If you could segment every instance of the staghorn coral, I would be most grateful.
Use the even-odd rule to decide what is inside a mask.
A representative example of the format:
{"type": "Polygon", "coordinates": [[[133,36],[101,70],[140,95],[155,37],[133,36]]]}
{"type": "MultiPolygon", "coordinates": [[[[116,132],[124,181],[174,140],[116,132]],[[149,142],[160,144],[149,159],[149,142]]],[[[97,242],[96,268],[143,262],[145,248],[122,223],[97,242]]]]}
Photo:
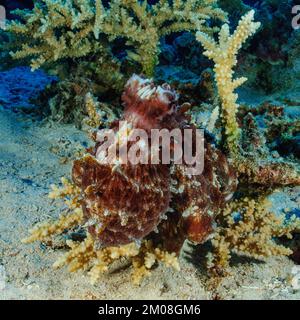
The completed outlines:
{"type": "Polygon", "coordinates": [[[32,11],[26,10],[17,10],[16,13],[25,23],[16,20],[11,22],[8,26],[7,31],[15,36],[13,45],[20,48],[10,54],[16,59],[22,59],[27,57],[31,57],[31,66],[33,70],[38,68],[47,63],[55,62],[60,59],[67,58],[77,58],[86,56],[88,53],[97,51],[103,49],[100,42],[91,42],[87,35],[92,31],[92,26],[90,22],[94,15],[91,4],[91,1],[87,0],[69,1],[71,0],[61,1],[45,0],[41,1],[37,1],[32,11]]]}
{"type": "Polygon", "coordinates": [[[79,128],[86,113],[84,106],[84,96],[89,91],[98,96],[112,95],[116,92],[120,93],[125,83],[126,72],[124,68],[121,73],[121,63],[114,57],[107,39],[103,38],[96,40],[93,34],[94,1],[86,0],[62,0],[56,1],[48,0],[36,1],[33,10],[15,10],[20,19],[9,22],[5,34],[8,40],[1,44],[1,51],[8,52],[12,58],[30,64],[32,70],[42,68],[58,77],[59,81],[54,82],[36,99],[35,103],[41,105],[47,115],[49,112],[54,120],[75,123],[79,128]]]}
{"type": "MultiPolygon", "coordinates": [[[[67,242],[72,249],[54,266],[70,265],[71,271],[90,268],[93,281],[97,279],[102,271],[107,270],[108,265],[121,256],[131,257],[135,272],[134,281],[138,283],[142,275],[146,275],[157,260],[178,269],[176,258],[186,238],[198,244],[204,242],[214,230],[214,217],[217,210],[230,200],[236,187],[236,178],[230,164],[222,153],[205,141],[204,170],[202,174],[195,175],[187,174],[187,169],[194,166],[184,162],[180,164],[173,163],[163,164],[160,158],[157,164],[147,163],[123,163],[119,152],[107,162],[101,148],[103,144],[98,132],[94,135],[97,144],[83,158],[74,161],[72,172],[73,185],[68,184],[63,180],[65,186],[62,190],[55,188],[50,197],[59,197],[68,196],[67,206],[77,207],[79,202],[83,212],[83,219],[77,224],[87,229],[87,237],[84,243],[67,242]],[[142,242],[142,246],[138,249],[131,244],[142,242]]],[[[134,75],[127,83],[122,99],[125,106],[123,120],[112,124],[111,128],[116,139],[109,143],[109,148],[114,148],[117,143],[120,147],[135,129],[143,129],[149,133],[153,128],[171,130],[175,128],[182,130],[189,128],[196,134],[195,127],[189,125],[189,118],[184,114],[188,109],[188,105],[177,106],[178,95],[168,85],[156,86],[149,80],[134,75]]],[[[64,217],[61,221],[35,228],[26,242],[45,239],[51,234],[65,231],[64,217]]],[[[138,141],[141,149],[150,147],[146,140],[152,139],[148,136],[138,141]]],[[[196,143],[195,136],[192,136],[192,145],[196,143]]],[[[127,142],[131,147],[132,143],[129,138],[127,142]]]]}
{"type": "Polygon", "coordinates": [[[276,239],[283,237],[292,238],[292,232],[300,228],[300,220],[293,216],[288,222],[284,221],[284,217],[278,217],[273,213],[269,211],[270,202],[264,197],[252,198],[246,197],[230,203],[220,212],[216,219],[218,226],[216,232],[212,241],[213,249],[208,255],[208,265],[212,272],[220,275],[228,269],[232,253],[240,254],[261,260],[267,257],[277,255],[284,255],[288,256],[293,253],[290,249],[276,242],[276,239]]]}
{"type": "Polygon", "coordinates": [[[194,0],[183,1],[179,0],[170,2],[163,0],[154,5],[148,5],[147,1],[140,2],[136,0],[115,0],[110,2],[109,8],[105,7],[101,0],[94,1],[88,0],[44,0],[37,1],[32,11],[20,10],[15,11],[26,23],[14,21],[8,25],[8,32],[16,36],[15,45],[20,47],[18,51],[12,52],[12,56],[18,59],[32,56],[31,65],[34,70],[46,63],[51,63],[66,58],[78,58],[97,53],[103,54],[107,52],[107,48],[99,38],[101,34],[107,35],[112,39],[123,37],[130,40],[133,46],[137,46],[138,60],[143,64],[143,71],[152,73],[157,60],[159,41],[160,37],[170,33],[185,30],[192,30],[201,29],[211,31],[211,29],[203,24],[210,18],[225,20],[227,15],[217,7],[215,0],[206,0],[202,1],[194,0]]]}
{"type": "Polygon", "coordinates": [[[206,25],[206,21],[211,18],[223,20],[227,20],[225,12],[219,9],[215,0],[203,0],[205,1],[191,0],[186,1],[178,0],[171,1],[161,0],[154,5],[149,5],[147,1],[129,0],[112,0],[108,9],[104,7],[101,0],[96,0],[96,16],[94,30],[97,39],[102,31],[113,39],[117,37],[123,37],[127,40],[127,44],[135,48],[135,52],[129,51],[129,57],[138,62],[142,65],[142,72],[149,76],[153,76],[154,72],[154,68],[158,62],[158,56],[160,51],[159,46],[160,39],[164,36],[174,32],[186,30],[190,31],[195,30],[202,30],[205,32],[212,32],[215,30],[206,25]]]}
{"type": "Polygon", "coordinates": [[[65,204],[68,208],[67,212],[59,218],[59,220],[53,223],[45,222],[37,225],[29,231],[31,235],[27,238],[23,240],[23,243],[29,243],[37,240],[44,239],[44,240],[48,239],[53,235],[63,233],[67,229],[69,229],[78,225],[83,221],[83,213],[80,202],[80,189],[72,183],[63,177],[61,180],[63,186],[60,188],[55,185],[51,186],[52,190],[49,194],[49,199],[63,199],[65,204]]]}
{"type": "Polygon", "coordinates": [[[247,86],[266,93],[267,94],[274,93],[278,91],[288,90],[293,86],[295,74],[289,61],[292,56],[291,52],[294,44],[294,39],[297,35],[297,31],[293,29],[289,19],[286,18],[291,15],[292,8],[295,4],[295,0],[288,0],[284,1],[276,0],[267,0],[250,2],[239,0],[219,0],[219,6],[228,13],[232,27],[236,27],[239,18],[252,8],[255,8],[257,20],[261,22],[261,28],[254,36],[250,43],[246,45],[240,53],[239,60],[243,62],[237,66],[237,73],[242,74],[246,74],[248,79],[247,86]]]}
{"type": "Polygon", "coordinates": [[[14,12],[19,16],[19,20],[14,20],[9,23],[5,35],[10,39],[2,46],[2,51],[9,52],[14,59],[28,62],[33,70],[41,67],[58,76],[61,81],[53,84],[49,90],[40,96],[41,106],[45,105],[45,100],[49,100],[50,112],[55,120],[67,122],[75,122],[79,128],[85,111],[82,102],[86,92],[77,92],[76,88],[87,87],[90,92],[96,96],[101,97],[112,102],[114,96],[119,95],[126,81],[132,73],[142,70],[147,75],[153,75],[160,51],[160,39],[167,34],[183,30],[193,31],[199,29],[208,32],[212,32],[216,29],[206,22],[211,19],[226,21],[226,14],[217,7],[216,0],[195,0],[183,1],[179,0],[171,1],[160,0],[156,5],[149,5],[147,1],[129,0],[117,0],[111,1],[108,7],[104,6],[101,0],[94,1],[90,0],[40,0],[35,2],[33,10],[18,10],[14,12]],[[113,44],[115,39],[124,39],[128,48],[127,58],[117,59],[112,52],[113,44]],[[138,62],[139,66],[132,61],[138,62]]]}
{"type": "Polygon", "coordinates": [[[38,68],[45,63],[53,62],[65,57],[72,57],[84,56],[90,49],[90,45],[87,40],[83,40],[86,33],[86,21],[91,12],[88,11],[88,7],[84,7],[75,9],[70,1],[37,1],[32,11],[26,10],[15,10],[23,23],[17,20],[10,22],[7,29],[8,33],[13,36],[12,43],[9,43],[9,46],[16,46],[17,50],[11,51],[11,55],[16,59],[23,59],[31,56],[31,66],[33,70],[38,68]],[[75,21],[75,16],[80,14],[84,18],[80,21],[75,21]],[[80,30],[76,38],[75,23],[80,30]],[[82,33],[82,37],[78,36],[82,33]],[[59,38],[56,34],[60,34],[59,38]]]}
{"type": "MultiPolygon", "coordinates": [[[[300,178],[299,169],[292,163],[285,162],[280,160],[274,160],[270,161],[266,153],[263,157],[258,151],[250,153],[240,147],[243,145],[242,136],[247,131],[253,130],[253,121],[250,120],[251,126],[241,129],[237,119],[239,104],[237,103],[238,95],[233,91],[248,79],[242,78],[233,79],[234,74],[233,68],[237,63],[237,58],[238,51],[249,36],[254,34],[261,24],[253,22],[255,12],[252,10],[243,17],[232,36],[229,32],[229,27],[226,23],[222,28],[219,34],[219,43],[201,32],[197,32],[197,39],[202,43],[206,50],[204,54],[214,61],[215,67],[216,81],[221,102],[221,116],[225,131],[225,144],[230,155],[234,161],[234,166],[236,167],[241,180],[248,184],[256,184],[268,187],[283,185],[294,185],[300,183],[300,178]]],[[[253,141],[254,145],[258,143],[258,137],[254,131],[251,134],[257,142],[253,141]]]]}
{"type": "Polygon", "coordinates": [[[270,107],[269,111],[273,113],[269,125],[264,131],[259,130],[256,117],[251,112],[263,113],[267,111],[245,108],[241,108],[237,102],[238,96],[233,91],[244,82],[246,78],[234,79],[233,67],[237,64],[237,54],[245,40],[258,29],[259,23],[253,22],[255,11],[251,11],[241,19],[235,32],[230,37],[228,25],[224,25],[219,34],[219,43],[201,32],[197,32],[197,38],[203,45],[206,50],[204,54],[214,61],[217,87],[221,102],[221,117],[224,128],[224,144],[233,161],[233,164],[237,171],[239,183],[239,192],[242,198],[231,203],[217,216],[216,221],[218,226],[212,241],[214,249],[208,256],[210,268],[217,274],[222,274],[229,265],[231,251],[257,258],[266,257],[272,255],[289,255],[293,252],[289,249],[276,243],[273,239],[284,236],[291,237],[291,232],[299,229],[299,221],[293,218],[288,223],[278,218],[272,213],[267,210],[266,201],[262,195],[257,196],[257,192],[264,194],[268,191],[278,186],[291,185],[299,185],[300,181],[299,167],[290,160],[276,159],[272,157],[266,142],[278,122],[282,125],[278,119],[274,120],[274,116],[278,116],[278,110],[270,107]],[[249,199],[253,192],[256,198],[249,199]]]}
{"type": "Polygon", "coordinates": [[[236,116],[239,106],[237,102],[238,95],[233,92],[247,80],[245,77],[233,79],[233,68],[237,63],[237,57],[238,51],[249,36],[253,35],[260,26],[260,23],[253,22],[255,12],[252,10],[241,19],[238,26],[233,35],[230,35],[229,24],[224,24],[219,34],[219,44],[212,38],[200,31],[196,33],[197,40],[201,42],[206,50],[203,54],[213,60],[215,64],[214,71],[216,75],[216,81],[222,105],[221,114],[225,129],[226,141],[228,148],[233,154],[238,152],[238,140],[241,133],[236,120],[236,116]]]}
{"type": "Polygon", "coordinates": [[[70,247],[70,251],[68,252],[55,262],[53,266],[55,268],[60,268],[67,265],[70,272],[75,272],[79,270],[89,270],[88,274],[89,274],[91,283],[94,284],[98,281],[102,274],[108,271],[113,262],[122,258],[128,258],[132,260],[132,265],[133,269],[132,276],[133,283],[137,285],[141,282],[142,278],[150,275],[150,270],[156,262],[161,262],[167,266],[179,270],[179,266],[176,255],[163,251],[159,248],[154,248],[151,241],[144,240],[140,246],[134,243],[116,247],[108,247],[100,249],[95,249],[94,238],[89,234],[83,242],[79,243],[72,241],[67,241],[67,245],[70,247]]]}

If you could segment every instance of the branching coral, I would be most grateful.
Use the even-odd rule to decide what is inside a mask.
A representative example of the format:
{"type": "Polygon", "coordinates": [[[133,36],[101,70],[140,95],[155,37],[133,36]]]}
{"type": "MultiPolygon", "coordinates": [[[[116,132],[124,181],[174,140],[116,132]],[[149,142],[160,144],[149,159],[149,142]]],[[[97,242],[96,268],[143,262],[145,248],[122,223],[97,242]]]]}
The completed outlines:
{"type": "Polygon", "coordinates": [[[151,241],[144,240],[140,246],[134,243],[116,247],[109,247],[98,249],[95,246],[94,240],[91,235],[88,235],[85,241],[79,243],[72,241],[66,241],[71,250],[54,263],[54,268],[60,268],[67,265],[70,272],[74,272],[80,270],[89,270],[88,273],[92,284],[95,284],[99,279],[102,274],[109,271],[109,267],[116,261],[122,258],[128,258],[132,260],[132,265],[133,269],[132,278],[134,284],[139,285],[143,277],[150,275],[151,269],[156,262],[162,262],[168,267],[172,267],[177,270],[179,270],[179,266],[176,255],[163,251],[158,248],[154,248],[151,241]]]}
{"type": "Polygon", "coordinates": [[[222,104],[221,114],[225,128],[225,132],[227,140],[228,147],[232,153],[236,153],[238,149],[238,141],[240,134],[240,130],[237,123],[236,116],[239,106],[237,103],[238,95],[233,92],[248,79],[244,78],[233,79],[234,74],[233,69],[237,62],[237,54],[243,43],[247,40],[249,36],[253,35],[260,26],[260,23],[253,22],[254,16],[254,11],[251,11],[243,17],[233,35],[230,35],[229,25],[224,24],[219,34],[219,44],[212,38],[208,36],[201,31],[197,32],[197,39],[202,43],[206,50],[203,55],[205,55],[214,61],[215,65],[214,71],[215,71],[218,90],[222,104]]]}
{"type": "MultiPolygon", "coordinates": [[[[139,284],[143,277],[149,275],[151,269],[155,263],[160,261],[168,267],[172,267],[179,271],[179,266],[176,254],[165,251],[158,247],[154,247],[153,243],[149,240],[144,240],[139,246],[135,241],[126,245],[99,248],[95,239],[89,232],[86,238],[83,242],[76,242],[71,240],[67,240],[67,244],[71,249],[56,261],[53,266],[55,268],[60,268],[67,265],[71,273],[80,270],[89,270],[90,279],[93,284],[98,280],[101,274],[108,271],[111,264],[115,261],[125,257],[132,259],[133,273],[133,284],[139,284]]],[[[27,244],[36,241],[48,241],[52,236],[60,234],[69,229],[83,224],[85,220],[78,197],[79,197],[78,188],[64,178],[62,178],[63,187],[59,188],[53,184],[52,191],[48,196],[52,199],[64,199],[69,208],[72,209],[73,213],[68,213],[60,217],[57,221],[38,224],[30,231],[30,236],[21,241],[27,244]]],[[[88,222],[85,226],[87,228],[88,222]]]]}
{"type": "Polygon", "coordinates": [[[206,32],[212,32],[214,29],[207,26],[205,22],[211,18],[223,20],[222,21],[226,20],[226,15],[222,10],[218,8],[215,0],[206,0],[202,1],[196,0],[187,0],[189,1],[177,0],[170,1],[164,0],[160,0],[156,5],[149,5],[146,0],[141,1],[135,0],[119,0],[111,1],[109,9],[105,9],[101,0],[96,0],[96,16],[94,32],[97,39],[100,32],[110,35],[111,40],[121,36],[127,39],[127,44],[135,47],[135,52],[129,52],[129,56],[140,63],[142,66],[142,71],[148,76],[153,76],[154,68],[158,62],[158,56],[160,51],[159,44],[161,37],[171,33],[186,30],[202,30],[206,32]]]}
{"type": "Polygon", "coordinates": [[[291,217],[288,222],[284,221],[284,217],[279,218],[273,213],[269,211],[270,204],[266,198],[260,197],[257,199],[251,199],[246,197],[240,200],[237,200],[228,204],[225,209],[221,211],[217,218],[218,227],[212,241],[213,251],[208,254],[209,262],[209,266],[211,270],[217,273],[223,272],[228,268],[232,252],[244,255],[258,259],[262,259],[266,257],[277,255],[289,255],[293,252],[288,248],[277,243],[276,239],[284,236],[292,239],[292,232],[300,228],[300,220],[295,217],[291,217]]]}
{"type": "Polygon", "coordinates": [[[248,79],[244,78],[233,79],[234,73],[233,69],[237,62],[237,55],[239,50],[248,37],[254,34],[261,24],[253,21],[255,13],[253,9],[242,18],[235,32],[231,36],[227,23],[223,26],[219,34],[219,44],[212,38],[201,32],[197,32],[197,39],[202,43],[206,50],[204,54],[214,61],[215,65],[214,69],[216,76],[216,81],[221,102],[221,115],[225,131],[226,145],[230,155],[234,161],[235,166],[242,180],[249,184],[258,184],[270,187],[277,185],[300,184],[300,179],[299,170],[294,165],[280,161],[271,161],[266,158],[262,158],[258,153],[250,154],[241,148],[242,145],[241,136],[242,131],[237,120],[237,114],[239,106],[237,102],[238,96],[234,91],[248,79]]]}
{"type": "MultiPolygon", "coordinates": [[[[247,78],[240,78],[234,79],[234,73],[233,69],[237,63],[237,54],[243,43],[259,28],[260,24],[253,22],[254,16],[254,11],[250,11],[240,21],[234,33],[230,35],[229,26],[225,24],[221,29],[218,43],[212,38],[201,32],[197,32],[197,38],[203,45],[206,50],[204,54],[215,62],[214,70],[219,95],[221,102],[221,117],[225,131],[225,145],[237,171],[240,185],[238,190],[243,194],[251,194],[251,185],[263,186],[267,190],[276,186],[300,184],[299,170],[294,163],[277,159],[271,159],[270,151],[266,146],[266,140],[259,128],[253,115],[249,112],[242,115],[239,112],[238,95],[234,92],[241,84],[245,82],[247,78]]],[[[291,232],[299,228],[299,220],[291,219],[288,223],[268,211],[265,199],[261,196],[257,199],[243,198],[227,205],[226,209],[222,211],[216,219],[218,226],[212,242],[215,251],[209,254],[209,263],[213,270],[219,273],[228,267],[232,251],[256,258],[266,257],[272,255],[288,255],[292,253],[289,249],[277,244],[274,239],[284,236],[291,237],[291,232]]]]}
{"type": "Polygon", "coordinates": [[[186,1],[178,0],[172,1],[160,0],[156,5],[149,5],[147,1],[129,0],[116,0],[110,1],[109,6],[104,6],[102,0],[40,0],[35,3],[33,10],[16,10],[21,19],[10,22],[7,27],[6,34],[10,40],[4,43],[3,49],[9,52],[14,59],[29,61],[33,70],[42,67],[59,76],[60,82],[51,86],[47,93],[41,96],[41,100],[49,99],[50,111],[55,120],[67,122],[75,122],[79,127],[85,111],[82,102],[87,91],[112,101],[115,93],[119,94],[132,72],[142,71],[147,75],[153,75],[160,51],[160,39],[170,33],[185,30],[190,31],[200,29],[206,32],[212,32],[216,29],[206,22],[211,19],[226,21],[226,14],[217,7],[216,0],[190,0],[186,1]],[[117,39],[124,39],[129,47],[127,58],[117,59],[112,52],[113,41],[117,39]],[[80,93],[76,88],[83,88],[80,93]]]}
{"type": "Polygon", "coordinates": [[[84,106],[84,97],[88,91],[98,96],[121,91],[125,83],[125,75],[120,71],[121,63],[113,55],[107,39],[103,38],[96,40],[93,34],[93,28],[95,16],[94,1],[88,0],[42,0],[36,2],[33,10],[17,10],[16,12],[20,19],[11,21],[7,27],[6,34],[10,39],[1,45],[1,49],[7,52],[15,59],[27,62],[31,65],[32,70],[42,67],[59,78],[57,82],[52,83],[36,100],[35,104],[40,104],[43,109],[47,106],[53,119],[57,121],[70,122],[75,123],[79,128],[86,113],[84,106]]]}
{"type": "Polygon", "coordinates": [[[61,216],[58,220],[53,223],[48,222],[44,222],[40,224],[37,224],[34,228],[29,231],[31,235],[27,238],[23,240],[24,243],[28,243],[39,240],[44,240],[48,239],[53,235],[62,233],[66,230],[76,226],[83,222],[83,213],[79,199],[80,195],[80,189],[75,185],[67,180],[65,177],[61,179],[63,186],[62,188],[57,187],[56,185],[52,185],[52,190],[49,195],[49,199],[63,199],[66,205],[69,209],[67,213],[61,216]]]}
{"type": "Polygon", "coordinates": [[[25,24],[15,21],[9,25],[7,31],[16,36],[15,45],[21,48],[11,54],[16,59],[31,57],[31,68],[36,69],[47,63],[51,63],[64,58],[78,58],[93,54],[107,54],[108,49],[99,38],[100,35],[107,35],[112,40],[118,37],[122,37],[128,40],[128,44],[136,47],[136,53],[131,55],[142,64],[145,74],[153,74],[153,69],[157,62],[159,50],[159,41],[161,37],[170,33],[185,30],[198,30],[213,31],[204,23],[211,18],[225,20],[227,15],[217,7],[215,0],[190,0],[186,1],[178,0],[172,1],[160,0],[156,5],[149,5],[147,1],[129,0],[115,0],[110,2],[109,8],[105,7],[101,0],[94,1],[88,0],[43,0],[36,3],[33,11],[18,10],[17,14],[24,20],[25,24]],[[96,38],[92,37],[93,32],[96,38]]]}
{"type": "Polygon", "coordinates": [[[90,0],[80,0],[74,1],[70,0],[62,1],[44,0],[42,1],[37,1],[32,11],[22,10],[15,11],[25,23],[24,24],[18,21],[12,21],[8,26],[7,31],[16,36],[16,44],[20,43],[20,49],[12,53],[12,56],[17,59],[21,59],[26,57],[31,56],[31,68],[35,69],[46,63],[51,63],[63,58],[77,58],[85,56],[89,53],[101,50],[101,46],[100,42],[92,41],[87,37],[92,30],[91,20],[93,19],[94,15],[90,0]]]}

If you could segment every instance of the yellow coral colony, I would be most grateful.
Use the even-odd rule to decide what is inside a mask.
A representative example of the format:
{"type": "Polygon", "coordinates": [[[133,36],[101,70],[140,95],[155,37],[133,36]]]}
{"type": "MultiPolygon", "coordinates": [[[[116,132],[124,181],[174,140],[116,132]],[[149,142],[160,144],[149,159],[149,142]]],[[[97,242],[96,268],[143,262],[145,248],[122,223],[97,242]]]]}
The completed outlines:
{"type": "Polygon", "coordinates": [[[47,63],[52,63],[64,58],[78,58],[97,53],[104,54],[110,49],[100,40],[100,34],[108,36],[111,41],[119,37],[127,39],[127,44],[133,46],[135,50],[128,52],[129,56],[141,64],[143,72],[148,76],[152,76],[158,60],[160,38],[170,33],[185,30],[189,31],[198,30],[211,33],[216,30],[205,25],[210,18],[225,21],[227,17],[226,13],[217,7],[217,0],[160,0],[156,5],[149,5],[146,0],[142,1],[136,0],[111,0],[108,8],[103,6],[102,0],[72,0],[62,1],[44,0],[41,4],[36,3],[32,12],[18,11],[18,15],[26,22],[12,21],[6,30],[15,37],[12,46],[18,49],[11,52],[12,57],[18,59],[31,58],[31,69],[36,69],[47,63]]]}
{"type": "MultiPolygon", "coordinates": [[[[86,239],[82,242],[76,242],[71,240],[67,240],[67,244],[71,249],[53,264],[53,268],[59,268],[67,265],[70,272],[74,272],[80,270],[89,270],[90,279],[93,284],[98,280],[101,274],[109,270],[109,266],[115,261],[121,258],[131,258],[133,270],[132,278],[134,284],[139,284],[144,276],[150,275],[152,267],[158,262],[162,262],[168,267],[172,267],[178,271],[180,268],[176,254],[164,251],[157,247],[154,247],[151,241],[145,240],[140,244],[134,242],[124,246],[114,247],[97,248],[93,238],[87,233],[86,239]]],[[[52,184],[52,191],[48,197],[52,199],[64,199],[69,211],[60,217],[57,221],[41,223],[30,230],[30,236],[21,241],[27,244],[36,241],[45,241],[51,239],[51,236],[60,234],[67,230],[85,224],[80,202],[80,191],[73,183],[62,177],[62,189],[52,184]]]]}
{"type": "Polygon", "coordinates": [[[236,114],[239,106],[237,102],[238,96],[234,91],[248,79],[243,77],[235,79],[233,78],[234,74],[233,68],[237,63],[237,54],[243,43],[252,35],[253,35],[260,26],[260,22],[253,22],[254,18],[254,10],[252,10],[241,19],[237,28],[231,36],[228,24],[223,25],[219,33],[219,41],[218,43],[211,37],[199,30],[196,35],[197,40],[201,42],[205,49],[204,55],[213,60],[215,64],[214,71],[216,75],[216,80],[218,91],[222,105],[221,115],[226,132],[227,146],[232,156],[238,153],[238,146],[240,131],[236,118],[236,114]]]}
{"type": "Polygon", "coordinates": [[[292,232],[296,229],[300,229],[300,220],[294,216],[290,218],[288,222],[284,222],[284,217],[278,217],[273,213],[269,211],[270,203],[266,198],[262,197],[255,199],[250,199],[246,197],[240,200],[229,203],[225,209],[221,211],[217,218],[218,226],[216,233],[212,241],[213,251],[208,254],[208,265],[211,270],[219,274],[228,268],[232,252],[241,254],[259,259],[275,255],[289,255],[293,252],[284,246],[277,243],[274,239],[284,236],[288,238],[292,238],[292,232]],[[234,217],[233,213],[237,215],[234,217]]]}
{"type": "Polygon", "coordinates": [[[60,217],[59,220],[52,223],[46,222],[37,225],[32,229],[30,231],[31,236],[21,241],[24,243],[30,243],[39,240],[45,240],[49,239],[52,235],[61,234],[66,230],[76,226],[82,223],[83,219],[83,214],[79,200],[80,192],[79,188],[70,182],[65,178],[61,179],[63,185],[62,189],[52,184],[52,193],[51,191],[48,198],[54,199],[58,199],[60,198],[65,200],[65,203],[68,208],[67,212],[60,217]]]}
{"type": "Polygon", "coordinates": [[[142,65],[143,71],[149,77],[153,76],[154,68],[158,61],[160,38],[171,33],[186,30],[200,30],[211,33],[215,30],[205,25],[206,21],[211,18],[219,19],[224,22],[227,18],[226,13],[217,7],[217,0],[175,0],[171,1],[165,0],[160,0],[156,5],[149,5],[146,0],[141,1],[137,0],[116,0],[110,1],[110,9],[105,9],[101,0],[96,0],[96,16],[94,30],[97,39],[101,32],[108,35],[113,39],[119,36],[126,38],[128,45],[133,45],[136,52],[128,52],[130,57],[138,62],[142,65]]]}
{"type": "Polygon", "coordinates": [[[236,116],[239,106],[237,102],[238,96],[234,91],[248,79],[244,77],[234,79],[234,68],[237,63],[237,54],[243,43],[252,35],[253,35],[260,26],[260,22],[254,22],[254,10],[251,10],[241,19],[235,32],[231,35],[228,24],[223,25],[219,33],[219,41],[217,42],[211,37],[199,30],[196,35],[197,40],[201,42],[205,49],[204,55],[213,60],[215,64],[214,69],[218,92],[221,102],[221,117],[225,131],[225,138],[226,146],[239,175],[246,177],[248,183],[258,184],[271,186],[274,185],[299,185],[300,181],[299,169],[292,163],[276,160],[270,161],[261,157],[254,157],[249,154],[245,156],[241,149],[240,142],[241,131],[238,124],[236,116]]]}
{"type": "Polygon", "coordinates": [[[102,46],[96,41],[92,41],[87,37],[92,31],[92,25],[90,21],[94,18],[94,12],[89,0],[76,0],[77,6],[74,5],[73,1],[61,1],[45,0],[40,3],[36,3],[32,12],[17,9],[17,13],[25,23],[15,20],[8,24],[7,31],[16,37],[13,45],[19,49],[11,52],[11,56],[16,59],[31,58],[31,68],[34,70],[40,67],[46,63],[51,63],[63,58],[77,58],[85,56],[89,53],[99,50],[102,46]],[[65,30],[58,35],[57,30],[65,30]]]}

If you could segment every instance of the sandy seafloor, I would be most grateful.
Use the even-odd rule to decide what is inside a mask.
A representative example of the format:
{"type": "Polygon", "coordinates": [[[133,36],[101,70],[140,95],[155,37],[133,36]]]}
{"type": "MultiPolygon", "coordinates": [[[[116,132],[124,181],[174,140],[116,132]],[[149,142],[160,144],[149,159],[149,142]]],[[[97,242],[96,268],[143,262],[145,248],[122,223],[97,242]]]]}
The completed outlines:
{"type": "MultiPolygon", "coordinates": [[[[207,289],[207,275],[201,263],[201,255],[191,260],[189,252],[194,252],[194,248],[186,244],[180,259],[181,268],[179,272],[160,266],[153,271],[150,277],[144,279],[139,287],[132,285],[130,268],[124,264],[114,266],[112,272],[103,276],[97,285],[92,286],[86,273],[71,274],[65,269],[53,270],[52,265],[65,250],[60,239],[51,248],[36,242],[25,246],[19,241],[28,235],[28,229],[38,222],[56,218],[61,211],[60,203],[48,199],[47,195],[51,184],[59,182],[60,177],[70,175],[73,151],[83,147],[88,139],[84,133],[76,129],[71,125],[64,125],[42,120],[23,112],[13,112],[11,106],[19,107],[27,104],[22,99],[30,93],[21,90],[31,85],[32,92],[37,87],[42,85],[41,81],[34,82],[29,73],[25,69],[22,80],[15,78],[14,71],[4,75],[0,73],[0,114],[0,270],[0,299],[160,299],[164,300],[175,299],[300,299],[300,290],[296,291],[291,288],[291,271],[294,264],[288,257],[272,257],[263,262],[246,259],[235,259],[230,275],[224,279],[216,290],[207,289]],[[11,90],[15,86],[20,90],[11,90]]],[[[286,208],[295,209],[300,208],[300,188],[287,188],[272,195],[275,210],[279,212],[286,208]]]]}

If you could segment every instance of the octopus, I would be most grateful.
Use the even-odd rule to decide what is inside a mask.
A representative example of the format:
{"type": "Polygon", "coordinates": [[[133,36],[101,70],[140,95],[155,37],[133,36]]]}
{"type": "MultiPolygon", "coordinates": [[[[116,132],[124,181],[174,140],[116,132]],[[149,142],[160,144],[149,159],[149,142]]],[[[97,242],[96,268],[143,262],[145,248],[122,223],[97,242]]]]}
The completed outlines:
{"type": "Polygon", "coordinates": [[[81,203],[88,230],[98,247],[118,246],[149,239],[160,245],[164,250],[178,254],[186,238],[196,244],[204,243],[213,233],[215,226],[214,219],[218,211],[232,198],[237,186],[237,177],[229,159],[214,145],[206,141],[205,134],[202,139],[203,149],[203,167],[200,174],[190,174],[196,165],[186,161],[184,143],[175,138],[170,138],[170,162],[163,161],[162,142],[155,140],[151,133],[154,129],[159,131],[170,132],[175,129],[183,134],[188,130],[191,132],[190,147],[194,155],[197,148],[197,128],[191,124],[187,112],[191,106],[187,103],[179,105],[179,95],[167,84],[157,85],[151,80],[134,74],[127,82],[122,98],[124,111],[122,119],[112,122],[109,132],[116,138],[110,143],[103,138],[100,128],[94,134],[95,146],[81,159],[73,161],[72,180],[80,190],[81,203]],[[135,147],[138,155],[143,151],[144,159],[138,163],[124,162],[119,148],[126,144],[129,149],[135,147]],[[135,140],[129,137],[139,129],[148,134],[135,140]],[[154,164],[152,149],[153,145],[158,149],[158,156],[154,164]],[[182,147],[183,152],[179,159],[174,156],[177,147],[182,147]],[[109,150],[117,150],[113,157],[109,157],[109,150]]]}

